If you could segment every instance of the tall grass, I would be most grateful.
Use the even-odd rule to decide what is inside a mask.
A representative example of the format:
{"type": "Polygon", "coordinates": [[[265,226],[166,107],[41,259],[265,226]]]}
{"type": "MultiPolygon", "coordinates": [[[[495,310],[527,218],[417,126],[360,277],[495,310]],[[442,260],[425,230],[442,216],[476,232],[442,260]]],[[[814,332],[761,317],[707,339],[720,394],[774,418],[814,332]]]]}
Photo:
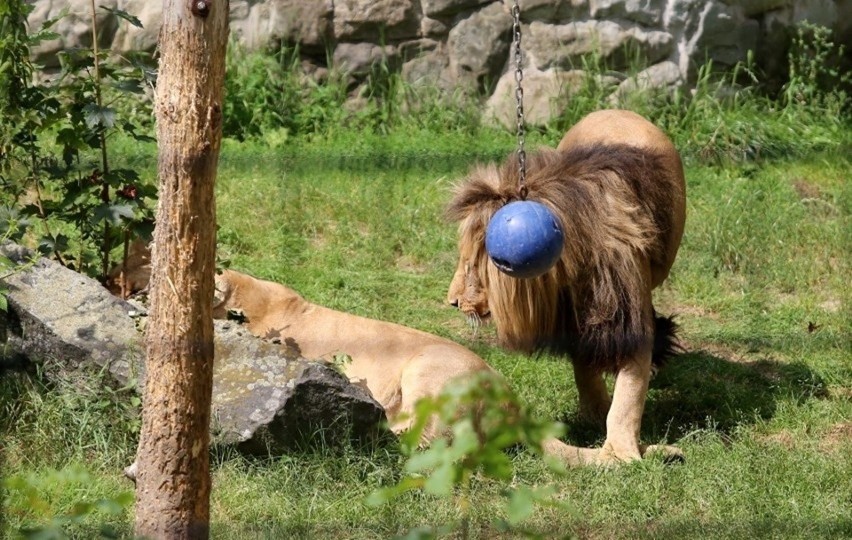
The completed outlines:
{"type": "MultiPolygon", "coordinates": [[[[668,133],[685,156],[705,162],[742,161],[799,156],[850,142],[849,74],[835,68],[832,59],[845,53],[843,47],[835,44],[825,29],[803,24],[795,36],[788,57],[790,77],[780,94],[774,94],[762,82],[752,56],[729,72],[719,72],[710,61],[697,69],[696,81],[671,89],[636,89],[628,93],[614,94],[612,65],[597,55],[585,56],[577,67],[587,73],[578,89],[559,98],[561,114],[544,126],[529,126],[530,145],[555,143],[568,128],[594,109],[616,106],[631,109],[651,119],[668,133]]],[[[404,156],[415,151],[396,142],[410,140],[415,133],[440,133],[435,144],[442,144],[447,135],[453,142],[435,152],[465,153],[472,141],[510,141],[503,129],[484,123],[478,107],[482,98],[462,91],[448,95],[435,87],[408,83],[384,61],[376,63],[360,87],[329,61],[329,68],[308,76],[303,71],[297,50],[283,48],[274,55],[245,51],[234,45],[229,51],[225,109],[225,136],[274,147],[284,154],[305,155],[308,162],[316,159],[302,147],[305,142],[318,154],[325,154],[325,145],[332,145],[336,154],[353,155],[361,153],[370,161],[378,155],[404,156]],[[465,141],[461,152],[453,152],[455,140],[465,141]],[[354,102],[346,101],[354,96],[361,96],[354,102]]],[[[641,58],[628,52],[629,67],[617,78],[636,77],[642,70],[641,58]]],[[[512,144],[500,145],[500,151],[511,151],[512,144]]]]}

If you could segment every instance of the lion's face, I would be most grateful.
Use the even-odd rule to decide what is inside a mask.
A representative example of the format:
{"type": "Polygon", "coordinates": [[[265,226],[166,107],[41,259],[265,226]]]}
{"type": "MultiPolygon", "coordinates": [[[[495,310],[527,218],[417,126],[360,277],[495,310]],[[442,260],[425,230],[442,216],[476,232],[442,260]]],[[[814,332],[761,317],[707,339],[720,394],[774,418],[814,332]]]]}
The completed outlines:
{"type": "Polygon", "coordinates": [[[491,314],[488,300],[486,283],[487,275],[483,267],[486,263],[471,243],[463,238],[459,245],[460,255],[459,262],[448,292],[447,300],[449,304],[460,309],[475,326],[489,319],[491,314]]]}

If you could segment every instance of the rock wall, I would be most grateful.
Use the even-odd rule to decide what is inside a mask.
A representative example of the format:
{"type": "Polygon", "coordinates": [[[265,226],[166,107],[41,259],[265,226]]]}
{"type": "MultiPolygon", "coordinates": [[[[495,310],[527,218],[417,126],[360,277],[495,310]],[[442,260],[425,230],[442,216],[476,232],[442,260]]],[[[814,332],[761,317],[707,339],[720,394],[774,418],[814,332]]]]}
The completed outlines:
{"type": "MultiPolygon", "coordinates": [[[[637,79],[654,86],[679,85],[693,77],[696,67],[710,59],[721,68],[745,59],[748,50],[755,50],[759,64],[771,72],[782,66],[792,25],[804,20],[834,29],[836,42],[852,42],[852,0],[520,0],[526,72],[529,120],[535,122],[539,115],[546,115],[550,99],[572,84],[583,55],[595,52],[605,58],[613,71],[623,68],[636,54],[645,59],[649,68],[637,79]]],[[[510,0],[230,0],[232,36],[249,49],[297,45],[307,71],[328,67],[328,58],[357,78],[367,73],[373,63],[382,60],[401,72],[409,83],[437,85],[447,90],[461,88],[493,95],[491,105],[499,110],[515,78],[509,59],[512,20],[510,0]]],[[[155,49],[163,3],[140,0],[99,0],[99,5],[123,10],[138,17],[145,27],[140,29],[123,22],[106,10],[98,10],[100,46],[120,51],[155,49]]],[[[29,21],[32,27],[68,8],[68,14],[55,28],[62,37],[41,45],[36,53],[41,64],[57,65],[56,52],[64,48],[91,45],[89,0],[37,0],[29,21]]]]}

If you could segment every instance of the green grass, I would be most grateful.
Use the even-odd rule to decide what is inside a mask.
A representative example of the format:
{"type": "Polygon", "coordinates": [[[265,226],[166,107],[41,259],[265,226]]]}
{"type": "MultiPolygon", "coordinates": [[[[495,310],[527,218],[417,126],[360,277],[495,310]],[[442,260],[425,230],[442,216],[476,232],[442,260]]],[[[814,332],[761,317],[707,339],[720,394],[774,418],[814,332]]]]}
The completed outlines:
{"type": "MultiPolygon", "coordinates": [[[[524,525],[546,535],[596,538],[755,537],[804,538],[849,536],[852,465],[852,363],[849,359],[848,274],[849,159],[837,151],[794,159],[709,165],[692,160],[688,165],[689,215],[683,245],[670,281],[656,294],[661,311],[679,313],[689,351],[653,380],[643,427],[643,440],[676,442],[687,454],[686,464],[670,466],[652,460],[611,470],[582,469],[555,476],[537,457],[520,450],[514,456],[516,485],[553,485],[569,509],[538,509],[524,525]]],[[[599,445],[602,435],[575,420],[576,396],[567,362],[545,356],[530,358],[504,352],[494,346],[493,327],[474,335],[443,299],[455,262],[455,229],[440,217],[450,184],[465,171],[461,152],[436,158],[424,138],[407,141],[410,154],[392,152],[402,163],[374,168],[339,153],[319,164],[327,150],[304,148],[285,155],[253,145],[227,144],[223,151],[217,190],[220,248],[235,268],[291,285],[313,301],[358,314],[395,321],[455,339],[477,351],[508,378],[537,415],[566,421],[568,441],[599,445]],[[406,161],[423,147],[422,161],[406,161]]],[[[248,459],[221,448],[214,455],[213,536],[223,538],[388,538],[418,526],[452,523],[461,517],[454,501],[413,493],[375,509],[362,503],[370,492],[399,480],[403,458],[395,446],[368,449],[317,450],[265,460],[248,459]]],[[[4,378],[4,439],[5,475],[29,475],[48,505],[35,510],[14,491],[6,505],[7,532],[69,510],[74,502],[112,496],[131,488],[119,476],[135,450],[131,429],[113,419],[128,412],[94,391],[77,400],[68,388],[42,387],[21,376],[4,378]],[[56,488],[47,480],[69,464],[87,468],[92,480],[56,488]]],[[[499,537],[491,522],[505,511],[504,484],[482,479],[473,481],[470,536],[481,538],[499,537]]],[[[126,535],[132,526],[131,509],[117,516],[97,513],[69,529],[74,537],[87,537],[107,522],[126,535]]],[[[505,149],[503,144],[471,150],[486,157],[505,149]]]]}
{"type": "MultiPolygon", "coordinates": [[[[655,293],[658,311],[678,314],[687,351],[652,380],[643,425],[643,441],[677,443],[687,455],[685,464],[667,465],[653,459],[609,470],[585,468],[558,475],[525,449],[511,452],[516,473],[510,485],[475,476],[468,497],[470,538],[515,538],[521,531],[502,531],[494,520],[505,516],[507,487],[554,485],[559,507],[538,507],[523,527],[547,537],[618,538],[843,538],[852,536],[852,383],[850,285],[852,125],[838,93],[810,94],[807,103],[771,100],[747,89],[731,99],[717,99],[719,89],[703,77],[693,97],[637,97],[629,104],[665,127],[685,156],[688,188],[688,220],[681,250],[669,281],[655,293]]],[[[290,285],[314,302],[361,315],[393,321],[448,337],[474,349],[507,378],[536,416],[565,422],[568,442],[600,445],[603,433],[578,421],[570,363],[547,356],[525,357],[496,348],[492,326],[474,333],[444,299],[456,261],[456,230],[441,217],[450,188],[472,162],[501,159],[515,147],[514,135],[460,121],[461,128],[439,129],[420,118],[378,130],[345,128],[300,139],[263,127],[263,137],[223,144],[217,186],[219,255],[234,268],[290,285]]],[[[246,458],[225,447],[213,449],[212,533],[214,538],[389,538],[419,527],[452,526],[450,536],[461,536],[459,497],[446,499],[412,492],[377,508],[365,505],[366,496],[401,479],[404,457],[395,443],[368,448],[314,449],[266,459],[246,458]]],[[[47,382],[38,374],[4,372],[0,379],[0,475],[16,481],[6,492],[0,520],[3,538],[17,538],[22,528],[48,525],[55,516],[69,515],[79,501],[111,500],[133,489],[120,472],[133,458],[138,417],[126,393],[105,390],[99,375],[47,382]]],[[[61,525],[74,538],[94,538],[105,523],[123,537],[132,536],[133,509],[105,507],[61,525]]],[[[115,140],[115,162],[152,179],[156,173],[155,147],[115,140]]],[[[554,125],[528,133],[528,148],[556,143],[567,126],[600,102],[579,99],[554,125]]],[[[449,114],[439,126],[454,126],[449,114]]]]}

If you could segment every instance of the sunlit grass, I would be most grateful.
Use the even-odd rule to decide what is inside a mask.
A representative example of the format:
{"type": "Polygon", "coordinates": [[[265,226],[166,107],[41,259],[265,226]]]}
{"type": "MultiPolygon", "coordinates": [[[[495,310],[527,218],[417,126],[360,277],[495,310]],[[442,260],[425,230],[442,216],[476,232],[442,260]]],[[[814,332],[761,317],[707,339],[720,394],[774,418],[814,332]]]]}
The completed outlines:
{"type": "MultiPolygon", "coordinates": [[[[620,538],[839,538],[852,536],[849,502],[852,498],[852,387],[850,283],[852,133],[849,120],[828,100],[813,104],[782,104],[745,91],[735,99],[719,100],[708,78],[693,95],[631,102],[669,131],[685,157],[688,188],[688,218],[683,244],[669,280],[655,293],[658,311],[677,314],[687,351],[652,380],[642,433],[644,441],[676,443],[687,453],[685,464],[666,465],[654,459],[610,470],[588,468],[557,475],[527,450],[514,450],[515,485],[553,485],[564,508],[538,508],[524,526],[547,537],[620,538]]],[[[338,130],[302,140],[266,131],[266,139],[223,143],[217,185],[219,258],[233,268],[290,285],[312,301],[352,313],[396,322],[448,337],[473,349],[505,376],[537,416],[566,422],[568,442],[600,445],[602,432],[576,420],[576,393],[569,363],[546,355],[527,357],[496,348],[493,326],[474,331],[443,301],[456,261],[456,230],[441,217],[450,189],[474,161],[498,160],[514,149],[514,134],[476,125],[436,132],[419,120],[388,131],[338,130]]],[[[246,458],[225,447],[213,449],[212,537],[218,538],[390,538],[420,526],[436,527],[460,520],[457,500],[410,493],[376,509],[363,501],[374,490],[396,483],[402,474],[403,455],[393,442],[372,448],[312,449],[267,459],[246,458]]],[[[0,381],[0,474],[32,489],[8,489],[0,518],[4,538],[18,538],[18,531],[72,512],[76,501],[115,497],[133,488],[120,474],[134,454],[137,417],[125,394],[107,392],[98,376],[48,383],[38,374],[2,373],[0,381]]],[[[493,525],[505,513],[504,484],[475,477],[470,495],[471,538],[517,537],[493,525]]],[[[132,537],[132,507],[114,515],[96,513],[67,527],[71,538],[93,538],[107,522],[123,537],[132,537]]],[[[156,174],[156,147],[115,140],[115,161],[153,179],[156,174]]],[[[528,135],[528,148],[557,143],[565,127],[598,101],[578,100],[562,120],[528,135]]]]}

